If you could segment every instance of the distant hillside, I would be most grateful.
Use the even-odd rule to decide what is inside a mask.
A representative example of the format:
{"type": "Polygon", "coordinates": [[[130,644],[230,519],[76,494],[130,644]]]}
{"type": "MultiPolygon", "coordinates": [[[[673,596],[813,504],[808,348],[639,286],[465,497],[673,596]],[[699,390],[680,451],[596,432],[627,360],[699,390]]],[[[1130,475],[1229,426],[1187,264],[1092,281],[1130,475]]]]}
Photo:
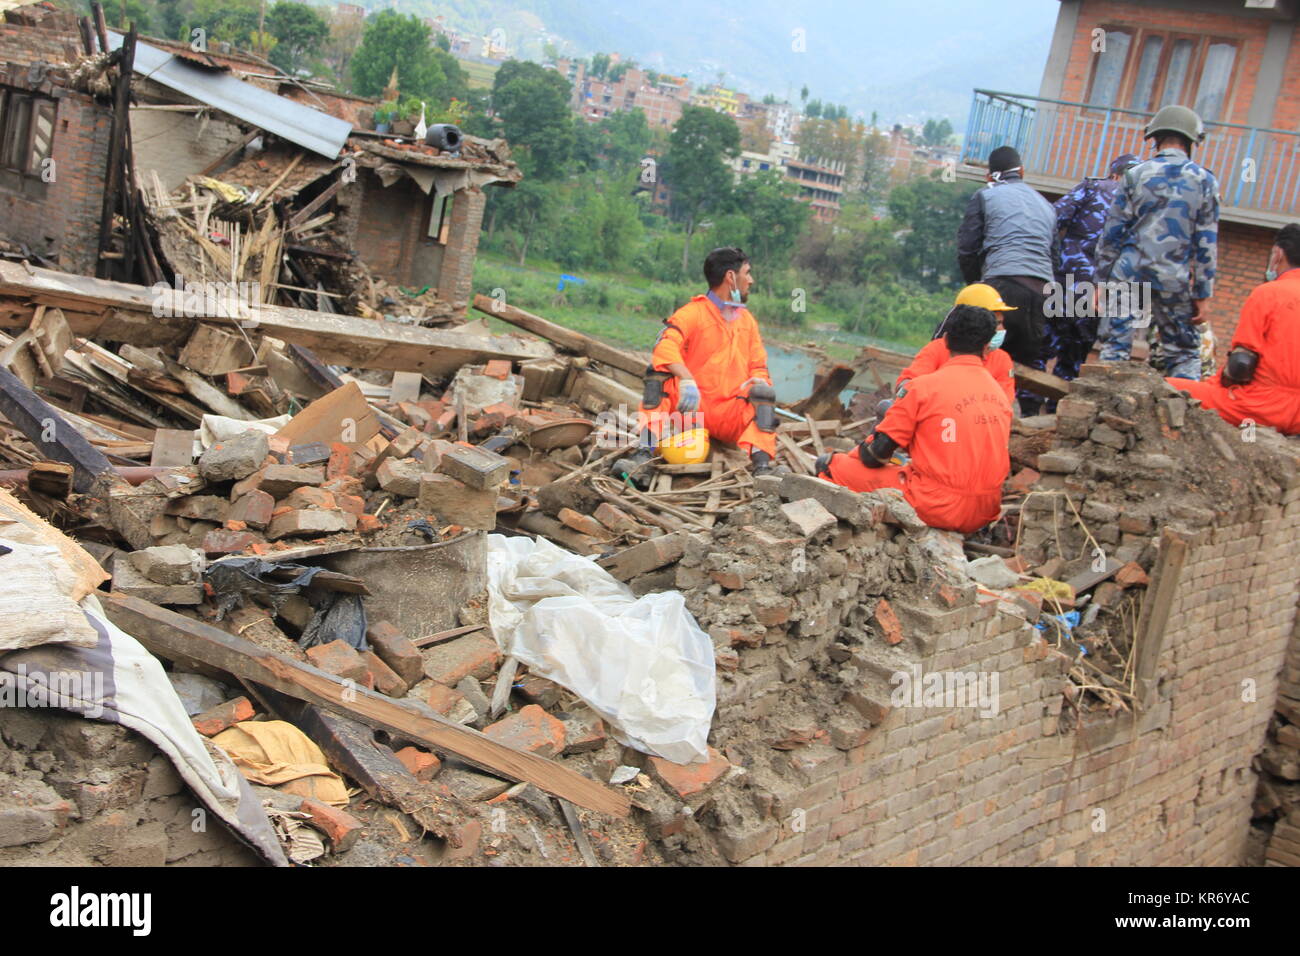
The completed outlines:
{"type": "Polygon", "coordinates": [[[1045,64],[1058,6],[1056,0],[1001,0],[996,6],[959,0],[868,0],[859,3],[819,0],[794,5],[787,0],[750,0],[745,4],[715,0],[481,0],[396,0],[398,10],[425,16],[443,15],[454,27],[482,35],[501,29],[508,45],[524,58],[540,59],[546,35],[567,55],[587,56],[594,52],[620,52],[651,68],[688,74],[695,83],[712,83],[723,73],[726,83],[759,97],[768,92],[797,101],[801,85],[807,84],[812,98],[846,104],[852,113],[879,113],[881,122],[914,121],[946,115],[959,130],[965,125],[972,87],[1036,93],[1045,64]],[[802,30],[805,52],[796,52],[797,30],[802,30]]]}

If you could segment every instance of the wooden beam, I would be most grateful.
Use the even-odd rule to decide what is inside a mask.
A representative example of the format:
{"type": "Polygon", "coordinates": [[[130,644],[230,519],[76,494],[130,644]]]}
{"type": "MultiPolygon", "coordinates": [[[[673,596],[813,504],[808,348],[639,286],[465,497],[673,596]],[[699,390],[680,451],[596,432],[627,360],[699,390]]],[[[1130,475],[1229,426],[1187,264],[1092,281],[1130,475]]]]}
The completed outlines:
{"type": "Polygon", "coordinates": [[[152,653],[172,660],[177,656],[198,661],[365,724],[421,743],[429,748],[451,752],[473,764],[508,779],[530,782],[547,792],[599,812],[625,818],[631,810],[629,798],[552,761],[508,747],[468,727],[455,723],[414,702],[393,700],[362,687],[347,684],[325,672],[274,653],[218,629],[136,598],[112,592],[99,595],[105,611],[114,624],[141,642],[152,653]]]}
{"type": "Polygon", "coordinates": [[[1044,397],[1052,399],[1059,399],[1068,394],[1069,386],[1068,382],[1044,371],[1039,371],[1017,363],[1013,363],[1014,376],[1016,383],[1019,387],[1044,397]]]}
{"type": "Polygon", "coordinates": [[[473,305],[476,310],[515,325],[565,348],[633,375],[639,380],[643,378],[650,356],[617,348],[579,332],[566,328],[541,317],[481,294],[474,297],[473,305]]]}
{"type": "Polygon", "coordinates": [[[74,467],[74,487],[81,493],[88,493],[98,475],[113,470],[109,460],[47,403],[37,395],[8,370],[0,369],[0,413],[49,459],[64,462],[74,467]]]}
{"type": "Polygon", "coordinates": [[[515,362],[555,356],[549,344],[516,336],[490,336],[450,329],[434,329],[271,305],[252,304],[255,311],[237,302],[217,301],[213,314],[197,318],[185,315],[185,291],[172,289],[157,294],[147,287],[34,268],[29,272],[19,264],[0,261],[0,327],[26,329],[34,307],[41,304],[61,308],[74,334],[102,342],[123,342],[142,347],[180,348],[200,321],[223,325],[242,323],[256,326],[259,333],[310,349],[322,362],[355,367],[423,372],[433,377],[451,374],[465,364],[482,364],[497,357],[515,362]]]}
{"type": "Polygon", "coordinates": [[[1169,618],[1181,584],[1181,575],[1189,550],[1189,542],[1173,530],[1165,528],[1161,537],[1158,557],[1154,566],[1136,627],[1134,658],[1135,691],[1144,708],[1154,703],[1157,668],[1164,644],[1164,638],[1169,618]]]}

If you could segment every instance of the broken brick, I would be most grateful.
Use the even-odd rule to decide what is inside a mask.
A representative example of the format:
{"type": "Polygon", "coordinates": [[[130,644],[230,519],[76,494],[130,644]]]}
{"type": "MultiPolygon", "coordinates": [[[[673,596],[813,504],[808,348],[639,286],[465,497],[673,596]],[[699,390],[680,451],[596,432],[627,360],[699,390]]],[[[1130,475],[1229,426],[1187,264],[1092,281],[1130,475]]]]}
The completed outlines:
{"type": "Polygon", "coordinates": [[[335,500],[337,508],[346,513],[355,515],[359,517],[364,513],[365,507],[365,502],[363,498],[355,495],[335,495],[335,500]]]}
{"type": "Polygon", "coordinates": [[[330,456],[326,465],[324,478],[328,480],[343,477],[352,473],[353,465],[353,453],[350,446],[338,442],[330,444],[330,456]]]}
{"type": "Polygon", "coordinates": [[[1121,587],[1126,588],[1136,586],[1146,586],[1149,582],[1149,577],[1142,567],[1133,560],[1124,565],[1116,572],[1115,580],[1121,587]]]}
{"type": "Polygon", "coordinates": [[[234,501],[227,515],[227,520],[243,521],[248,526],[262,531],[270,521],[272,512],[275,507],[275,501],[269,493],[259,489],[246,493],[234,501]]]}
{"type": "Polygon", "coordinates": [[[280,502],[276,510],[280,507],[285,507],[292,510],[313,509],[329,511],[337,509],[337,501],[332,493],[318,487],[305,486],[295,489],[280,502]]]}
{"type": "Polygon", "coordinates": [[[427,696],[427,702],[431,708],[441,715],[446,716],[450,714],[459,702],[464,701],[464,696],[452,687],[435,682],[430,685],[427,696]]]}
{"type": "Polygon", "coordinates": [[[192,718],[192,722],[196,730],[205,737],[212,737],[231,727],[238,722],[251,719],[255,712],[251,702],[245,697],[241,696],[221,704],[192,718]]]}
{"type": "Polygon", "coordinates": [[[257,534],[247,531],[235,531],[224,529],[217,529],[208,532],[203,539],[201,547],[206,556],[216,556],[240,553],[265,544],[264,540],[257,534]]]}
{"type": "Polygon", "coordinates": [[[360,655],[365,663],[373,682],[374,689],[380,693],[390,697],[399,698],[404,697],[407,693],[409,688],[406,682],[376,654],[372,650],[367,650],[360,655]]]}
{"type": "Polygon", "coordinates": [[[482,634],[471,634],[449,641],[422,650],[425,675],[436,682],[453,686],[468,675],[482,680],[493,674],[501,659],[501,652],[495,640],[482,634]]]}
{"type": "Polygon", "coordinates": [[[419,649],[393,625],[386,621],[378,620],[370,623],[367,629],[367,640],[374,653],[405,682],[412,686],[423,678],[423,661],[419,649]]]}
{"type": "Polygon", "coordinates": [[[415,498],[419,496],[421,480],[424,470],[423,464],[412,458],[387,458],[379,466],[375,474],[379,485],[386,492],[408,498],[415,498]]]}
{"type": "Polygon", "coordinates": [[[260,490],[269,494],[274,498],[282,498],[296,488],[305,485],[320,485],[325,478],[322,468],[280,464],[272,464],[266,466],[232,486],[231,498],[235,499],[254,490],[260,490]]]}
{"type": "Polygon", "coordinates": [[[231,503],[227,499],[212,495],[189,495],[172,500],[165,508],[165,514],[196,520],[210,521],[219,524],[225,521],[231,503]]]}
{"type": "Polygon", "coordinates": [[[340,678],[364,684],[369,671],[366,661],[352,646],[341,640],[335,640],[328,643],[307,648],[306,653],[311,663],[321,670],[340,678]]]}
{"type": "Polygon", "coordinates": [[[267,538],[271,540],[289,536],[302,536],[311,537],[352,530],[356,527],[357,517],[340,511],[302,510],[292,510],[282,511],[277,508],[277,513],[268,526],[266,533],[267,538]]]}
{"type": "Polygon", "coordinates": [[[489,360],[484,366],[482,374],[486,376],[498,379],[503,381],[509,378],[512,373],[512,364],[509,360],[501,359],[489,360]]]}
{"type": "Polygon", "coordinates": [[[362,514],[357,516],[356,530],[361,533],[371,533],[379,530],[385,526],[385,523],[375,516],[368,514],[362,514]]]}
{"type": "Polygon", "coordinates": [[[683,764],[674,763],[660,757],[650,757],[648,762],[651,774],[673,793],[683,800],[703,793],[719,782],[732,766],[725,756],[709,745],[707,760],[699,763],[683,764]]]}
{"type": "Polygon", "coordinates": [[[540,707],[531,704],[525,706],[515,713],[484,728],[484,734],[508,746],[545,757],[554,757],[565,749],[566,734],[565,725],[540,707]]]}
{"type": "Polygon", "coordinates": [[[894,645],[901,643],[903,636],[901,625],[895,612],[887,599],[881,597],[873,613],[873,617],[887,643],[894,645]]]}
{"type": "Polygon", "coordinates": [[[480,530],[491,530],[495,528],[497,493],[493,490],[476,490],[447,475],[424,473],[419,482],[418,504],[421,510],[432,512],[444,519],[454,519],[465,527],[480,530]]]}
{"type": "Polygon", "coordinates": [[[638,533],[641,527],[638,523],[623,511],[607,502],[602,502],[595,510],[593,517],[612,532],[618,534],[638,533]]]}
{"type": "Polygon", "coordinates": [[[395,752],[395,756],[418,780],[425,781],[432,780],[438,773],[441,768],[441,760],[435,755],[411,746],[407,746],[395,752]]]}
{"type": "Polygon", "coordinates": [[[1094,591],[1092,602],[1102,608],[1110,607],[1117,603],[1122,596],[1123,590],[1121,586],[1112,581],[1102,582],[1094,591]]]}
{"type": "Polygon", "coordinates": [[[1009,479],[1009,486],[1013,492],[1024,494],[1041,478],[1041,473],[1032,468],[1025,467],[1009,479]]]}
{"type": "Polygon", "coordinates": [[[583,515],[568,507],[560,509],[557,515],[559,521],[576,531],[600,539],[608,538],[608,531],[602,524],[592,517],[583,515]]]}
{"type": "Polygon", "coordinates": [[[357,841],[364,829],[364,823],[344,810],[330,806],[312,798],[304,798],[299,809],[307,815],[306,823],[323,833],[329,840],[336,853],[346,852],[357,841]]]}
{"type": "Polygon", "coordinates": [[[546,708],[550,708],[559,702],[561,690],[560,686],[554,682],[541,677],[531,676],[520,682],[518,690],[526,701],[546,708]]]}
{"type": "Polygon", "coordinates": [[[593,714],[564,720],[565,735],[564,754],[571,754],[599,750],[604,744],[607,738],[603,721],[593,714]]]}

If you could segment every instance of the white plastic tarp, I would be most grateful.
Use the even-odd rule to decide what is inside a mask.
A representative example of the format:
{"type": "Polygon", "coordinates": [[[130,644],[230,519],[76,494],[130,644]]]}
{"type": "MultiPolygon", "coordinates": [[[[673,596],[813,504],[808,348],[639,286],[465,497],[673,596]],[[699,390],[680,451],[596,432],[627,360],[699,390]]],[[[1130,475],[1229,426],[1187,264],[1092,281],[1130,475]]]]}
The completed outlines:
{"type": "Polygon", "coordinates": [[[715,668],[712,643],[686,608],[682,594],[673,590],[638,597],[590,559],[572,554],[543,539],[489,535],[487,565],[492,630],[503,650],[527,665],[532,672],[569,688],[610,724],[616,738],[634,749],[683,764],[707,759],[707,738],[716,701],[715,668]]]}

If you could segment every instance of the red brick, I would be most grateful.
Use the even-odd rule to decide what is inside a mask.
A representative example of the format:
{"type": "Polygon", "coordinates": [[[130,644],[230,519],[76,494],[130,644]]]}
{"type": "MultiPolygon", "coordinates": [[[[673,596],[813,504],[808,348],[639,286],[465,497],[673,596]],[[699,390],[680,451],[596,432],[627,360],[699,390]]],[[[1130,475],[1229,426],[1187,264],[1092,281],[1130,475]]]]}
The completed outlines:
{"type": "Polygon", "coordinates": [[[373,650],[384,663],[409,685],[413,685],[423,678],[423,661],[419,649],[394,626],[385,620],[371,622],[367,630],[367,640],[373,650]]]}
{"type": "Polygon", "coordinates": [[[720,752],[710,746],[708,750],[708,760],[700,763],[678,764],[659,757],[649,757],[649,767],[652,775],[679,798],[686,799],[703,793],[720,781],[732,765],[720,752]]]}
{"type": "Polygon", "coordinates": [[[300,809],[308,815],[305,822],[321,832],[329,839],[335,853],[347,852],[364,831],[364,824],[345,810],[330,806],[312,798],[304,798],[300,809]]]}
{"type": "Polygon", "coordinates": [[[565,725],[538,706],[526,705],[517,712],[485,728],[484,734],[508,746],[546,757],[556,756],[564,750],[566,737],[565,725]]]}
{"type": "Polygon", "coordinates": [[[369,670],[364,658],[350,645],[341,640],[336,640],[323,645],[317,645],[306,650],[309,659],[314,666],[328,673],[343,679],[349,679],[359,683],[365,683],[369,670]]]}
{"type": "Polygon", "coordinates": [[[895,645],[903,640],[902,628],[897,616],[887,599],[881,598],[873,613],[873,617],[881,631],[887,643],[895,645]]]}
{"type": "Polygon", "coordinates": [[[568,507],[560,509],[556,517],[568,527],[598,539],[605,539],[609,537],[609,531],[593,517],[582,514],[568,507]]]}
{"type": "Polygon", "coordinates": [[[429,689],[427,699],[429,706],[438,713],[445,716],[449,715],[458,702],[464,699],[463,695],[451,687],[434,682],[429,689]]]}
{"type": "Polygon", "coordinates": [[[235,500],[228,514],[228,519],[242,521],[249,526],[262,531],[271,520],[271,515],[275,507],[275,502],[271,495],[261,490],[253,490],[235,500]]]}
{"type": "Polygon", "coordinates": [[[239,553],[253,548],[257,545],[265,543],[259,535],[246,531],[236,531],[224,529],[216,529],[205,534],[202,544],[202,549],[207,556],[220,555],[239,553]]]}
{"type": "Polygon", "coordinates": [[[319,486],[332,493],[338,498],[345,496],[364,496],[365,488],[361,479],[351,475],[344,475],[325,482],[319,486]]]}
{"type": "Polygon", "coordinates": [[[222,704],[194,717],[192,722],[196,730],[204,736],[212,737],[239,722],[251,719],[255,712],[251,702],[245,697],[241,696],[222,704]]]}
{"type": "Polygon", "coordinates": [[[296,510],[307,509],[312,509],[329,511],[337,509],[337,504],[334,494],[319,487],[303,486],[293,490],[280,502],[280,506],[296,510]]]}
{"type": "Polygon", "coordinates": [[[385,523],[375,516],[368,514],[362,514],[357,516],[356,530],[361,533],[371,533],[377,531],[386,526],[385,523]]]}
{"type": "Polygon", "coordinates": [[[580,753],[600,749],[606,741],[607,737],[603,721],[593,715],[587,718],[574,718],[564,722],[566,736],[564,754],[580,753]]]}
{"type": "Polygon", "coordinates": [[[378,692],[390,697],[401,698],[407,694],[409,685],[377,655],[372,650],[366,650],[361,655],[373,680],[374,687],[378,692]]]}
{"type": "Polygon", "coordinates": [[[497,360],[491,360],[486,363],[483,370],[483,375],[503,380],[509,378],[512,373],[512,363],[508,360],[499,359],[497,360]]]}
{"type": "Polygon", "coordinates": [[[767,627],[781,626],[789,621],[793,608],[793,602],[785,602],[771,607],[763,607],[755,608],[753,612],[756,620],[761,624],[767,627]]]}
{"type": "Polygon", "coordinates": [[[1115,580],[1121,587],[1146,586],[1149,582],[1149,577],[1138,563],[1130,561],[1119,569],[1115,576],[1115,580]]]}
{"type": "Polygon", "coordinates": [[[482,680],[491,675],[502,660],[500,650],[493,638],[480,634],[472,634],[425,649],[422,653],[425,675],[436,682],[452,686],[468,675],[482,680]]]}
{"type": "Polygon", "coordinates": [[[355,495],[336,495],[335,499],[338,509],[350,514],[360,517],[365,512],[365,502],[363,498],[355,495]]]}
{"type": "Polygon", "coordinates": [[[1015,492],[1020,493],[1025,493],[1041,478],[1041,474],[1032,468],[1026,467],[1013,476],[1009,481],[1010,488],[1015,492]]]}
{"type": "Polygon", "coordinates": [[[396,752],[395,756],[406,766],[416,778],[422,781],[429,781],[437,775],[441,768],[441,762],[437,756],[411,746],[407,746],[396,752]]]}
{"type": "Polygon", "coordinates": [[[350,475],[353,469],[353,454],[350,446],[340,443],[330,443],[331,454],[325,469],[325,479],[329,480],[350,475]]]}

